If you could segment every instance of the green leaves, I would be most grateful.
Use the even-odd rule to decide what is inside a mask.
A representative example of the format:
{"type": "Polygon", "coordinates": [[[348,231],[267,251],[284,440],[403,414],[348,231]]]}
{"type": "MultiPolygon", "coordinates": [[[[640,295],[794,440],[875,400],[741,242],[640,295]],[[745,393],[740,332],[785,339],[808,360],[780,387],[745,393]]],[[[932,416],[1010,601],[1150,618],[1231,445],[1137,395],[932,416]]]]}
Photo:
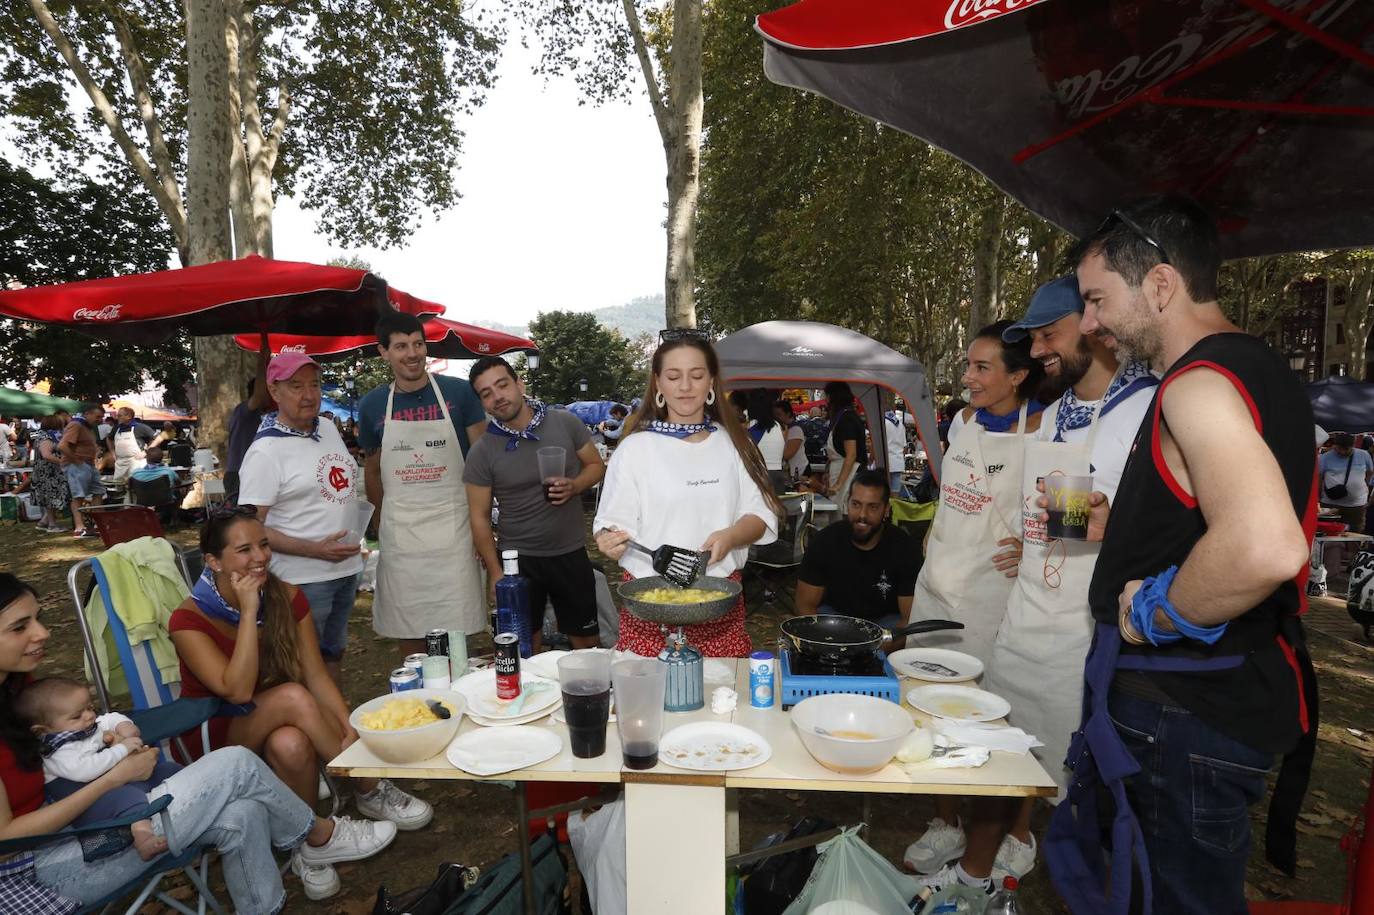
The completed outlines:
{"type": "Polygon", "coordinates": [[[529,370],[523,355],[516,358],[516,370],[526,377],[533,395],[553,404],[582,400],[609,399],[626,402],[641,394],[646,382],[645,372],[637,365],[643,356],[637,348],[618,333],[604,328],[592,314],[584,312],[553,311],[541,312],[529,326],[529,335],[540,348],[539,369],[529,370]],[[587,390],[581,391],[581,383],[585,379],[587,390]]]}

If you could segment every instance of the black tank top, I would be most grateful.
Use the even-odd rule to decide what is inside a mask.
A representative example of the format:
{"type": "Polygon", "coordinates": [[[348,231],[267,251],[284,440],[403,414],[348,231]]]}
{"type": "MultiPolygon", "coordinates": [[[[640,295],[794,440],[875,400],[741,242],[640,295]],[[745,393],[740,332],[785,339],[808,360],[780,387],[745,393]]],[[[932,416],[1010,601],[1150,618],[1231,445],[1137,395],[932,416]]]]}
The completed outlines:
{"type": "MultiPolygon", "coordinates": [[[[1310,404],[1291,368],[1261,340],[1238,332],[1206,336],[1165,372],[1124,469],[1089,592],[1091,610],[1097,622],[1118,625],[1120,592],[1127,581],[1148,578],[1184,561],[1207,527],[1195,500],[1182,489],[1168,471],[1160,449],[1161,399],[1170,381],[1188,370],[1206,366],[1226,377],[1249,404],[1256,426],[1282,470],[1294,511],[1311,541],[1316,515],[1314,423],[1310,404]]],[[[1212,646],[1187,639],[1162,648],[1123,646],[1122,652],[1207,660],[1236,655],[1245,659],[1238,667],[1206,672],[1144,672],[1118,675],[1118,686],[1129,687],[1123,680],[1147,679],[1148,685],[1223,733],[1263,751],[1282,753],[1290,750],[1306,726],[1292,644],[1302,638],[1297,616],[1305,610],[1305,566],[1297,581],[1286,582],[1253,608],[1231,622],[1223,636],[1212,646]]]]}

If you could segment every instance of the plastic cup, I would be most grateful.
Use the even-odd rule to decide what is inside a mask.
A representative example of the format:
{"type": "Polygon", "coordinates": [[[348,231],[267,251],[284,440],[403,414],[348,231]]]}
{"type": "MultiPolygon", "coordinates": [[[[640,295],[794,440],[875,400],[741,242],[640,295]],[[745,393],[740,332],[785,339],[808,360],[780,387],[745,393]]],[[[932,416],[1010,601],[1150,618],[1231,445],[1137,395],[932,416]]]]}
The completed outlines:
{"type": "Polygon", "coordinates": [[[356,502],[356,513],[353,524],[350,530],[350,543],[357,543],[362,541],[366,534],[368,526],[375,511],[375,507],[372,503],[365,501],[356,502]]]}
{"type": "Polygon", "coordinates": [[[566,477],[566,449],[560,446],[547,446],[537,449],[537,461],[539,473],[546,501],[551,501],[550,488],[551,481],[566,477]]]}
{"type": "Polygon", "coordinates": [[[612,681],[616,697],[617,725],[622,746],[624,766],[629,769],[648,769],[657,764],[659,744],[663,720],[666,688],[667,665],[657,659],[626,659],[612,665],[612,681]]]}
{"type": "Polygon", "coordinates": [[[573,756],[579,758],[596,758],[604,754],[610,704],[611,672],[611,652],[597,650],[579,650],[559,658],[557,664],[563,699],[564,712],[570,736],[570,745],[573,756]]]}
{"type": "Polygon", "coordinates": [[[1045,494],[1048,501],[1048,516],[1046,536],[1052,539],[1075,540],[1087,540],[1089,515],[1093,480],[1091,476],[1054,475],[1044,479],[1045,494]]]}

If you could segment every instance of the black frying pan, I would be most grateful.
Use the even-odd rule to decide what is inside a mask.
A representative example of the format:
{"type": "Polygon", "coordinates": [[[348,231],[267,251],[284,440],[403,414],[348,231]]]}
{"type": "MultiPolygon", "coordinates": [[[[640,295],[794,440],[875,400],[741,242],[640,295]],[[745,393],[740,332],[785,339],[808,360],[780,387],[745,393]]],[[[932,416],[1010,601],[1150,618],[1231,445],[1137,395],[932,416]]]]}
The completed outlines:
{"type": "Polygon", "coordinates": [[[963,629],[965,624],[950,620],[935,619],[918,621],[889,632],[871,621],[843,615],[795,616],[783,621],[780,628],[785,639],[794,649],[806,656],[826,659],[849,658],[870,653],[888,640],[908,635],[942,630],[963,629]]]}

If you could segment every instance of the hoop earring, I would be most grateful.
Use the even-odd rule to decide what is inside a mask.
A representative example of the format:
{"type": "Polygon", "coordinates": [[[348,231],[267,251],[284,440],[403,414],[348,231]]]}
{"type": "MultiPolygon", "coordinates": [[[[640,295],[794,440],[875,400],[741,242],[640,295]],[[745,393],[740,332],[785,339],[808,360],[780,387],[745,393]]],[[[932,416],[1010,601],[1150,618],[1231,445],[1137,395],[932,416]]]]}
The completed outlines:
{"type": "Polygon", "coordinates": [[[654,401],[657,407],[662,408],[666,407],[666,399],[663,393],[660,391],[656,393],[654,401]]]}
{"type": "Polygon", "coordinates": [[[715,396],[714,389],[709,390],[705,400],[706,405],[713,405],[716,399],[715,396]]]}

